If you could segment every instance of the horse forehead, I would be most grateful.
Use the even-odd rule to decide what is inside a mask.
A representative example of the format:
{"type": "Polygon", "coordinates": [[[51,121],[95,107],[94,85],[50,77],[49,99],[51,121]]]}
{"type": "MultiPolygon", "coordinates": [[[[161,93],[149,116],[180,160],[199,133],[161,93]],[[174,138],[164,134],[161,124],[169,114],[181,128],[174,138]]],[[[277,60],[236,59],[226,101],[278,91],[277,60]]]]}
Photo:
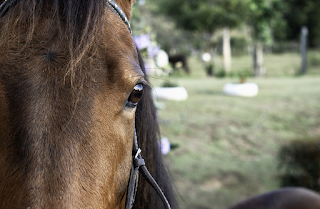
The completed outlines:
{"type": "Polygon", "coordinates": [[[103,27],[103,35],[101,41],[101,53],[104,55],[109,66],[116,67],[123,69],[135,71],[131,73],[136,73],[141,74],[142,72],[139,66],[139,61],[136,46],[129,30],[127,26],[120,17],[107,8],[106,15],[106,20],[105,27],[103,27]]]}

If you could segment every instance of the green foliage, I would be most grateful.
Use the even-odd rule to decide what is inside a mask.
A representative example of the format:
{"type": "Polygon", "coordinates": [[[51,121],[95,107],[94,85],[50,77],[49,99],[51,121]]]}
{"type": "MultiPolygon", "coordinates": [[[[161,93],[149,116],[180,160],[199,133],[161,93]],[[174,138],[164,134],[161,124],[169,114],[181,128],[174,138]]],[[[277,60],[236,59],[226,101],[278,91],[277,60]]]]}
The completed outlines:
{"type": "Polygon", "coordinates": [[[221,68],[215,73],[215,77],[219,78],[223,78],[227,76],[227,75],[226,71],[222,68],[221,68]]]}
{"type": "Polygon", "coordinates": [[[237,72],[237,76],[238,76],[240,80],[240,84],[241,83],[245,82],[248,77],[252,77],[253,75],[251,70],[245,69],[246,70],[242,70],[237,72]]]}
{"type": "Polygon", "coordinates": [[[255,41],[258,41],[268,45],[272,44],[273,38],[272,29],[282,27],[281,32],[285,31],[286,26],[286,22],[282,17],[282,13],[284,8],[282,0],[249,0],[248,4],[249,14],[249,19],[248,23],[252,28],[252,36],[255,41]]]}
{"type": "Polygon", "coordinates": [[[190,53],[190,47],[195,39],[191,34],[184,31],[176,28],[174,22],[159,12],[157,3],[147,0],[143,6],[138,3],[133,4],[132,13],[132,17],[130,21],[133,31],[133,35],[150,34],[153,36],[160,48],[167,52],[174,51],[175,53],[186,54],[190,53]]]}
{"type": "Polygon", "coordinates": [[[252,77],[252,71],[248,69],[234,71],[226,72],[223,68],[219,68],[221,69],[219,70],[215,73],[215,77],[218,78],[223,78],[228,77],[233,78],[237,78],[241,81],[245,82],[245,81],[248,77],[252,77]]]}
{"type": "Polygon", "coordinates": [[[288,186],[300,186],[312,189],[316,191],[320,192],[319,177],[320,179],[320,138],[310,139],[306,139],[293,141],[287,145],[283,146],[280,150],[278,157],[279,161],[279,167],[282,171],[280,176],[281,182],[281,186],[287,187],[288,186]]]}
{"type": "Polygon", "coordinates": [[[283,4],[283,0],[205,0],[201,1],[187,0],[159,0],[158,3],[160,12],[170,17],[175,21],[177,26],[186,30],[197,33],[207,33],[211,34],[217,30],[224,27],[235,28],[243,24],[248,24],[252,30],[252,36],[254,40],[267,44],[272,44],[273,36],[272,32],[274,28],[277,28],[277,37],[283,37],[286,30],[286,22],[282,14],[286,8],[287,4],[283,4]]]}
{"type": "Polygon", "coordinates": [[[230,42],[230,43],[232,47],[232,56],[239,56],[245,54],[247,54],[247,52],[246,50],[249,44],[248,40],[246,38],[242,37],[231,37],[230,42]]]}
{"type": "Polygon", "coordinates": [[[170,81],[166,81],[160,86],[165,87],[177,87],[179,86],[175,83],[170,81]]]}
{"type": "Polygon", "coordinates": [[[177,23],[177,26],[189,31],[204,33],[202,32],[213,33],[217,29],[223,27],[235,27],[242,23],[243,21],[244,14],[246,10],[245,0],[205,0],[201,1],[185,0],[159,0],[159,7],[160,11],[169,16],[177,23]]]}
{"type": "Polygon", "coordinates": [[[288,26],[286,30],[286,34],[285,39],[294,40],[299,40],[300,36],[301,26],[307,26],[309,30],[308,38],[310,46],[320,46],[320,15],[319,11],[320,5],[320,1],[316,0],[285,0],[287,1],[282,0],[284,4],[287,9],[283,11],[284,19],[286,19],[288,26]]]}
{"type": "Polygon", "coordinates": [[[312,54],[312,52],[308,54],[308,66],[312,67],[316,67],[320,68],[320,57],[319,53],[315,53],[313,52],[312,54]]]}

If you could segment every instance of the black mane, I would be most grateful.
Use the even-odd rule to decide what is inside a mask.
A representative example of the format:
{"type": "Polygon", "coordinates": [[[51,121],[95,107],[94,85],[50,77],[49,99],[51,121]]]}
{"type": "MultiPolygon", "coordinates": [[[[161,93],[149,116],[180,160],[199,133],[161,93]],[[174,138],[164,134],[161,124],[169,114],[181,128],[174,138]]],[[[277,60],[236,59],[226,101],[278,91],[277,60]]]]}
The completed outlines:
{"type": "MultiPolygon", "coordinates": [[[[163,162],[160,149],[158,145],[158,140],[160,137],[160,133],[156,113],[156,109],[153,102],[150,88],[147,88],[144,93],[144,97],[139,103],[136,112],[136,127],[139,145],[142,150],[142,154],[146,162],[146,165],[153,176],[163,191],[169,202],[172,208],[179,208],[173,193],[173,188],[171,183],[167,172],[163,162]]],[[[146,208],[154,209],[158,209],[164,208],[163,204],[160,199],[158,195],[149,185],[144,178],[140,176],[136,199],[135,201],[134,208],[139,209],[148,209],[146,208]]],[[[145,72],[144,63],[139,52],[139,60],[141,69],[145,72]]]]}

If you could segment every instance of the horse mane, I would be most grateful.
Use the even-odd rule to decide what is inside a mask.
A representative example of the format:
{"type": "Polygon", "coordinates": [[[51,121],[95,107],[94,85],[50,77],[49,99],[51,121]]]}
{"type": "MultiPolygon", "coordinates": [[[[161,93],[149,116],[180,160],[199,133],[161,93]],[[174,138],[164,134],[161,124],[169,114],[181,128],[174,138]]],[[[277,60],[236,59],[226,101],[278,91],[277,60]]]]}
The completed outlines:
{"type": "Polygon", "coordinates": [[[21,51],[30,45],[34,37],[36,27],[44,19],[51,20],[50,24],[54,26],[52,30],[57,30],[55,31],[47,31],[47,42],[53,40],[58,33],[66,44],[68,58],[68,68],[71,73],[79,64],[79,63],[88,51],[94,47],[97,40],[97,35],[101,35],[101,27],[104,20],[105,4],[106,6],[105,0],[50,0],[15,0],[6,13],[7,18],[3,17],[2,29],[0,37],[0,45],[3,50],[12,36],[12,31],[23,31],[23,35],[27,35],[27,37],[23,37],[23,41],[20,40],[18,44],[21,51]]]}
{"type": "MultiPolygon", "coordinates": [[[[162,189],[170,204],[172,208],[179,208],[174,196],[172,184],[163,161],[161,152],[158,143],[158,139],[160,139],[160,132],[156,113],[156,109],[154,105],[151,93],[152,88],[146,88],[144,91],[144,95],[142,99],[139,103],[136,112],[136,128],[138,139],[139,146],[142,150],[142,154],[145,160],[147,166],[150,172],[157,182],[162,189]]],[[[151,209],[163,208],[163,204],[157,194],[140,175],[139,184],[136,197],[134,208],[138,209],[142,208],[146,209],[150,208],[151,209]]],[[[144,63],[141,56],[139,52],[138,53],[140,66],[145,74],[145,70],[144,63]]]]}

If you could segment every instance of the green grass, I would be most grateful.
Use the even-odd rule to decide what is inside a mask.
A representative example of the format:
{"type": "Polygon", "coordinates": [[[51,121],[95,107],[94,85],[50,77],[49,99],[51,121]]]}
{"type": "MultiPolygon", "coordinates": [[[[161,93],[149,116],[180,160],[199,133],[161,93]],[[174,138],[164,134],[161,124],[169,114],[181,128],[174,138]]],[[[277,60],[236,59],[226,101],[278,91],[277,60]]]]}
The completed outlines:
{"type": "MultiPolygon", "coordinates": [[[[279,183],[277,177],[277,161],[276,156],[280,146],[294,139],[320,135],[320,78],[319,73],[300,77],[294,76],[294,63],[298,65],[295,60],[297,56],[290,54],[284,55],[274,55],[264,59],[275,61],[269,64],[271,75],[265,78],[251,78],[247,81],[257,83],[259,87],[259,96],[252,98],[247,98],[228,96],[223,94],[222,90],[225,83],[235,81],[235,78],[218,79],[205,77],[202,69],[190,76],[160,78],[152,78],[151,81],[154,86],[159,86],[165,80],[176,82],[187,89],[189,96],[187,100],[182,102],[166,101],[158,101],[165,105],[165,109],[159,110],[162,136],[168,137],[171,142],[179,144],[179,148],[172,151],[166,158],[172,173],[180,198],[181,208],[188,209],[223,209],[245,198],[277,188],[279,183]],[[278,59],[286,63],[278,63],[280,68],[275,62],[278,59]],[[283,71],[277,74],[278,70],[273,67],[283,71]]],[[[194,58],[191,62],[193,72],[202,66],[194,58]]],[[[234,62],[246,63],[249,58],[243,57],[234,62]]]]}

